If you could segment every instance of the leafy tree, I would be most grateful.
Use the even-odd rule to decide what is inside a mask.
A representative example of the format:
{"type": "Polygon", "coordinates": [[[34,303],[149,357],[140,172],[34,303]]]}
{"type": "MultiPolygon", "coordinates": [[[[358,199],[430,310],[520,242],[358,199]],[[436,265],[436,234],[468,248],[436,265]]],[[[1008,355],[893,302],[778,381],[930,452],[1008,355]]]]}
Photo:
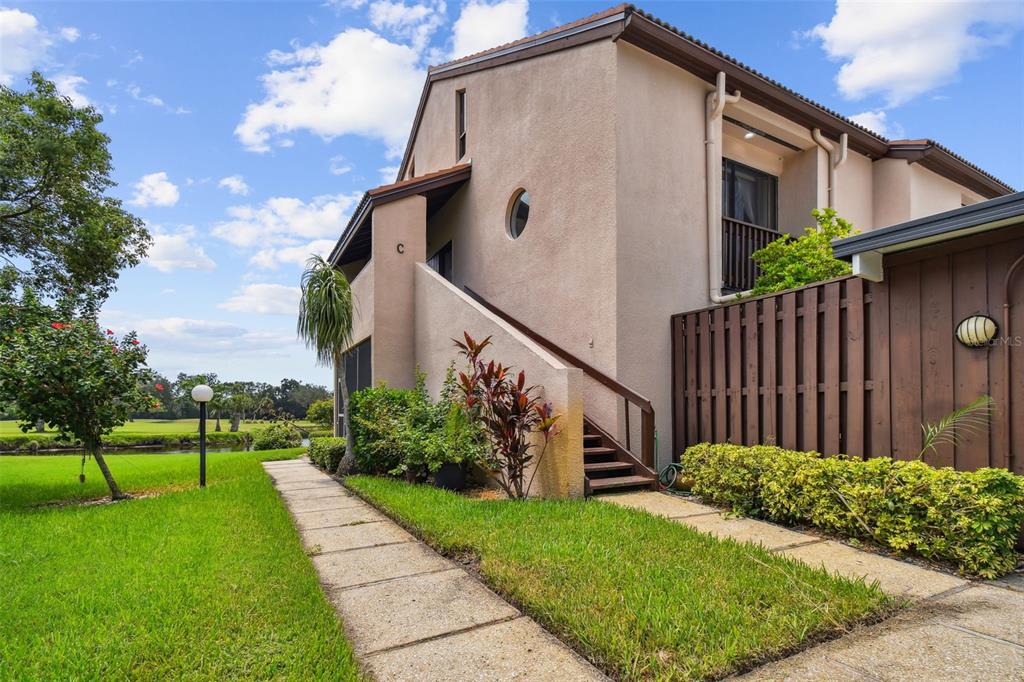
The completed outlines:
{"type": "Polygon", "coordinates": [[[305,383],[295,379],[286,378],[281,380],[280,384],[273,389],[273,399],[278,412],[286,414],[294,418],[300,417],[305,414],[311,404],[317,400],[325,399],[332,394],[323,386],[305,383]]]}
{"type": "Polygon", "coordinates": [[[111,179],[111,157],[108,150],[109,138],[97,129],[103,117],[91,107],[74,107],[69,99],[59,96],[53,83],[33,72],[28,90],[22,93],[0,85],[0,273],[0,289],[12,290],[29,285],[42,297],[74,299],[80,304],[90,304],[93,311],[113,289],[119,270],[136,265],[143,259],[152,239],[141,220],[123,209],[120,201],[104,195],[115,184],[111,179]]]}
{"type": "MultiPolygon", "coordinates": [[[[351,468],[354,457],[354,444],[349,421],[349,397],[346,381],[343,354],[352,343],[353,301],[349,283],[344,274],[319,256],[312,256],[307,263],[301,279],[301,294],[297,325],[297,331],[308,347],[314,350],[319,364],[337,368],[345,432],[347,437],[346,452],[338,467],[338,473],[347,473],[351,468]]],[[[339,435],[337,423],[334,434],[339,435]]]]}
{"type": "Polygon", "coordinates": [[[333,423],[333,400],[327,399],[314,401],[307,410],[306,417],[308,421],[328,427],[333,423]]]}
{"type": "Polygon", "coordinates": [[[789,235],[785,235],[752,254],[752,259],[762,268],[751,294],[756,295],[765,294],[802,286],[851,273],[850,265],[844,261],[834,258],[831,244],[832,240],[849,236],[855,233],[851,224],[837,215],[833,208],[812,210],[817,226],[806,228],[803,236],[794,239],[789,235]]]}
{"type": "Polygon", "coordinates": [[[4,322],[0,329],[0,394],[12,400],[25,432],[42,419],[58,430],[60,439],[79,441],[96,462],[110,489],[112,500],[127,497],[119,488],[102,455],[101,438],[115,427],[125,423],[133,412],[143,409],[153,399],[144,391],[150,376],[146,364],[147,348],[139,343],[134,332],[118,339],[109,330],[105,331],[91,317],[53,319],[54,311],[40,304],[32,291],[26,290],[20,306],[5,305],[0,313],[4,322]]]}
{"type": "Polygon", "coordinates": [[[196,385],[203,384],[209,385],[217,394],[218,375],[212,372],[199,374],[189,374],[182,372],[177,375],[173,384],[172,395],[174,401],[178,406],[183,416],[198,416],[198,406],[191,397],[191,391],[196,385]]]}

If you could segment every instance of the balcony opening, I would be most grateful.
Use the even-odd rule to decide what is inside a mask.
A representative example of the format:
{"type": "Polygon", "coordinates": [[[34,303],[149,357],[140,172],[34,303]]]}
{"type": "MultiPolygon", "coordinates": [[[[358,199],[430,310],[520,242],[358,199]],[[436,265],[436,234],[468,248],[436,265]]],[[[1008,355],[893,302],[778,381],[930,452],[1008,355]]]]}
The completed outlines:
{"type": "Polygon", "coordinates": [[[728,159],[723,159],[722,227],[723,290],[730,292],[745,291],[751,289],[760,273],[756,265],[751,259],[752,254],[780,236],[777,230],[778,220],[778,177],[728,159]]]}

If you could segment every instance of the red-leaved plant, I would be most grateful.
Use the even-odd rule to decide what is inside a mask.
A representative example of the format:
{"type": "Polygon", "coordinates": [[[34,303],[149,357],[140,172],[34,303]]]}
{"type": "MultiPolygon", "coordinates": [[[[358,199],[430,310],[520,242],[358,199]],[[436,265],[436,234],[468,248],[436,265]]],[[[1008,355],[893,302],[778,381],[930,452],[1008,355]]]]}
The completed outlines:
{"type": "Polygon", "coordinates": [[[481,359],[482,351],[491,344],[491,336],[478,342],[464,331],[465,342],[452,339],[469,364],[468,372],[460,372],[459,382],[465,410],[481,427],[490,445],[490,450],[484,462],[491,476],[511,499],[525,499],[529,494],[533,480],[551,440],[558,432],[556,425],[561,416],[553,413],[552,405],[540,398],[541,386],[526,386],[525,372],[520,371],[514,380],[509,368],[492,360],[486,362],[481,359]],[[525,472],[536,458],[533,472],[524,487],[525,472]],[[534,433],[541,436],[540,443],[535,442],[534,433]],[[539,454],[534,455],[539,445],[539,454]]]}

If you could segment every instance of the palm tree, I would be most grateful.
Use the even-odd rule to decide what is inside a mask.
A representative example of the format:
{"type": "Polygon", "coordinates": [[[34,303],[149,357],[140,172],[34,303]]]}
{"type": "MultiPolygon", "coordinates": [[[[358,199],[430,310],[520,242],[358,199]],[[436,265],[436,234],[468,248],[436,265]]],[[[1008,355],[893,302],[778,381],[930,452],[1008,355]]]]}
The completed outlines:
{"type": "MultiPolygon", "coordinates": [[[[349,472],[354,461],[354,441],[349,422],[349,399],[343,354],[352,343],[353,301],[350,286],[344,274],[318,255],[313,255],[308,260],[301,279],[301,294],[297,326],[298,335],[316,354],[318,364],[337,368],[342,412],[346,437],[346,453],[339,464],[337,473],[341,474],[349,472]]],[[[336,421],[334,434],[339,435],[336,421]]]]}

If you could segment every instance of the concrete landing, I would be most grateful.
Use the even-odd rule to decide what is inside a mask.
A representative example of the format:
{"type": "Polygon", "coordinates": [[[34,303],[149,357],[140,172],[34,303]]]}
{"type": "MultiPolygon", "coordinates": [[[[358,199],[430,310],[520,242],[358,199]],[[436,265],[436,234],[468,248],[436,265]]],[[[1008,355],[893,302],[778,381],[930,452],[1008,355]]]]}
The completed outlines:
{"type": "Polygon", "coordinates": [[[960,682],[1002,680],[1024,680],[1024,584],[1016,578],[985,582],[965,580],[949,574],[855,549],[843,544],[757,520],[725,517],[717,508],[667,494],[647,491],[600,497],[602,501],[647,511],[711,534],[762,545],[766,549],[847,577],[876,581],[885,592],[908,599],[912,606],[897,616],[876,625],[856,628],[846,636],[752,671],[738,679],[754,681],[812,680],[887,681],[918,680],[960,682]]]}
{"type": "Polygon", "coordinates": [[[264,467],[278,489],[319,574],[322,587],[338,613],[363,671],[379,681],[518,680],[608,680],[603,674],[530,619],[495,594],[458,565],[442,557],[304,459],[264,463],[264,467]]]}

